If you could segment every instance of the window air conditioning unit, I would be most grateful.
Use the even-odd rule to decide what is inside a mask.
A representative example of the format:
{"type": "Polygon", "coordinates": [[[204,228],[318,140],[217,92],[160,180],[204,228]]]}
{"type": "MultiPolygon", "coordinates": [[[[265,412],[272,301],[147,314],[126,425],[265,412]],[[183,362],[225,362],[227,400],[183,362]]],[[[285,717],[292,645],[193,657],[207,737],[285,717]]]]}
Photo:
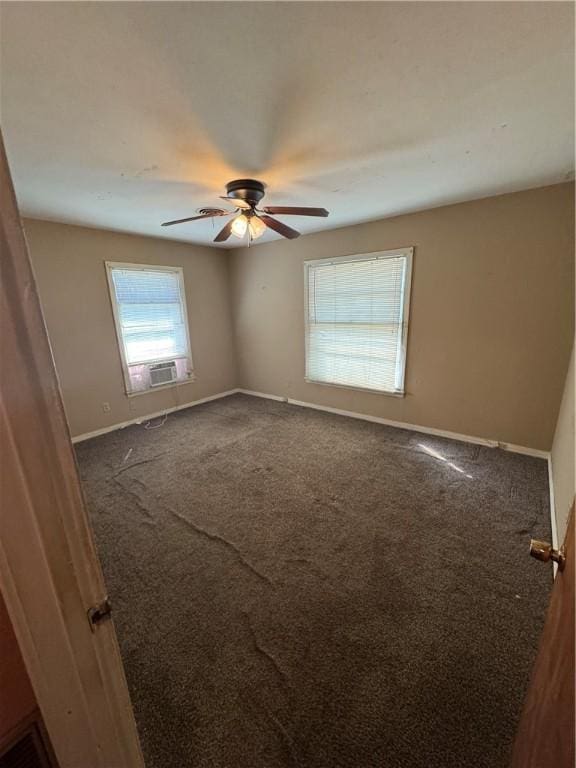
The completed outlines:
{"type": "Polygon", "coordinates": [[[176,364],[173,360],[168,362],[160,363],[149,366],[150,382],[150,387],[160,386],[171,383],[176,380],[177,376],[176,364]]]}

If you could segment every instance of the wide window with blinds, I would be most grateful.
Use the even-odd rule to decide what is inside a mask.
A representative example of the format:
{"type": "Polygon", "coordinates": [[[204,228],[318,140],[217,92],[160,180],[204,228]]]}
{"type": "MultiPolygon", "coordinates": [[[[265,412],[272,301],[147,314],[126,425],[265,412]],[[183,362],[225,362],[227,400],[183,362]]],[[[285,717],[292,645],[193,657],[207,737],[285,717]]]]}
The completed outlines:
{"type": "Polygon", "coordinates": [[[111,299],[127,393],[134,394],[159,387],[172,385],[192,379],[192,361],[190,349],[182,267],[164,267],[106,262],[111,299]]]}
{"type": "Polygon", "coordinates": [[[311,382],[329,384],[401,395],[404,390],[411,271],[413,248],[345,257],[305,262],[306,304],[306,379],[311,382]]]}

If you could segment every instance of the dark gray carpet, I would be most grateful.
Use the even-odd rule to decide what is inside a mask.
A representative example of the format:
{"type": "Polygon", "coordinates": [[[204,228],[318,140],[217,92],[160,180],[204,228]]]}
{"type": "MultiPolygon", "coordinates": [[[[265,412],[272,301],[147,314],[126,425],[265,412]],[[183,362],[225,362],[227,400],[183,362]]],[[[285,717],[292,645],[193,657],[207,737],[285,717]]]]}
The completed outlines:
{"type": "Polygon", "coordinates": [[[528,558],[529,536],[550,537],[547,468],[544,461],[254,398],[238,395],[170,415],[162,428],[147,430],[139,425],[77,445],[78,460],[107,583],[148,768],[505,768],[536,648],[552,579],[547,567],[528,558]]]}

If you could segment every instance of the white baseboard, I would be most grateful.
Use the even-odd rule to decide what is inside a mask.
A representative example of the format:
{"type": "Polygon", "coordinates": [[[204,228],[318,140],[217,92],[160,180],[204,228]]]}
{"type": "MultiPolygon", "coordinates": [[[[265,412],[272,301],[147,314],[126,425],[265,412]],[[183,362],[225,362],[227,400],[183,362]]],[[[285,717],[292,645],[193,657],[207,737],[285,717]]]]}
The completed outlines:
{"type": "MultiPolygon", "coordinates": [[[[425,426],[396,421],[384,418],[293,399],[281,396],[244,389],[236,388],[156,412],[136,417],[133,419],[111,425],[104,428],[72,437],[72,443],[81,442],[117,430],[174,412],[239,393],[313,409],[402,429],[490,447],[548,460],[551,500],[551,506],[553,506],[553,490],[550,452],[509,443],[447,431],[425,426]]],[[[553,534],[556,533],[555,517],[553,517],[553,534]]]]}
{"type": "Polygon", "coordinates": [[[223,392],[173,407],[167,408],[157,412],[136,417],[136,418],[109,426],[104,428],[72,437],[72,443],[77,443],[114,431],[136,424],[139,424],[164,415],[208,402],[226,397],[239,392],[241,390],[235,389],[223,392]]]}
{"type": "Polygon", "coordinates": [[[458,441],[476,444],[531,456],[548,460],[550,452],[500,441],[462,434],[440,429],[391,420],[381,417],[364,414],[292,399],[249,390],[239,389],[238,392],[249,395],[263,398],[286,402],[290,404],[313,409],[402,429],[446,438],[458,441]]]}
{"type": "MultiPolygon", "coordinates": [[[[555,499],[552,466],[552,458],[549,454],[548,461],[548,472],[550,504],[551,527],[552,547],[557,550],[559,547],[557,526],[555,508],[555,499]]],[[[557,564],[554,562],[553,567],[554,578],[556,576],[557,570],[557,564]]]]}
{"type": "Polygon", "coordinates": [[[244,389],[238,389],[237,392],[243,394],[256,397],[282,402],[289,402],[288,398],[275,395],[258,392],[244,389]]]}

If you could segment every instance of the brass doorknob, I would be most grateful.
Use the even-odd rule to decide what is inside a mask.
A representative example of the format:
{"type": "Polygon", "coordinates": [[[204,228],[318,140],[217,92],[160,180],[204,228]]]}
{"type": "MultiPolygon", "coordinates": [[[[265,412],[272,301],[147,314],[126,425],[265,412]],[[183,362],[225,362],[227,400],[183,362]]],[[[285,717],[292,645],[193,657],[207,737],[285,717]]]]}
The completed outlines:
{"type": "Polygon", "coordinates": [[[530,543],[530,555],[536,559],[544,562],[548,562],[551,560],[557,563],[560,571],[564,570],[565,562],[565,553],[563,547],[559,550],[554,549],[550,543],[539,540],[532,539],[530,543]]]}

